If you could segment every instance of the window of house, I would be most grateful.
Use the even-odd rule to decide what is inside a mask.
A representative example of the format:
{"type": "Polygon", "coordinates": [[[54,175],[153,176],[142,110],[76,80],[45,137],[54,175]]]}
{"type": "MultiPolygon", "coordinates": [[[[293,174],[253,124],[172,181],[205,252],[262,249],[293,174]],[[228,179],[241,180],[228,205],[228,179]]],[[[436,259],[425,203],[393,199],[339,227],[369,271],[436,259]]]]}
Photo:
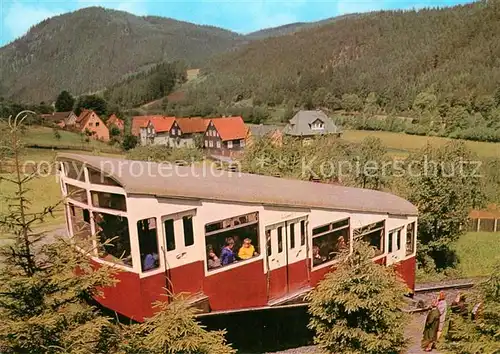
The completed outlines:
{"type": "Polygon", "coordinates": [[[258,255],[260,251],[259,244],[259,233],[258,212],[256,212],[226,219],[211,223],[205,225],[205,239],[207,251],[212,251],[207,253],[207,267],[210,270],[250,259],[258,255]]]}
{"type": "Polygon", "coordinates": [[[221,148],[221,143],[222,142],[218,141],[216,143],[217,148],[221,148]]]}
{"type": "Polygon", "coordinates": [[[243,139],[240,140],[240,145],[241,147],[245,147],[245,140],[243,139]]]}
{"type": "Polygon", "coordinates": [[[295,247],[295,223],[290,223],[289,227],[290,241],[290,249],[296,248],[295,247]]]}
{"type": "Polygon", "coordinates": [[[101,124],[98,122],[96,122],[95,125],[97,127],[101,124]]]}
{"type": "Polygon", "coordinates": [[[139,246],[141,261],[141,268],[143,272],[159,268],[159,254],[157,233],[157,229],[156,218],[149,218],[147,219],[139,220],[137,223],[137,227],[139,246]]]}
{"type": "Polygon", "coordinates": [[[92,205],[96,207],[111,209],[115,210],[126,211],[126,199],[124,195],[104,192],[91,191],[92,205]]]}
{"type": "Polygon", "coordinates": [[[90,223],[90,214],[89,210],[80,208],[80,207],[70,204],[66,207],[69,209],[69,216],[71,220],[71,230],[73,239],[78,247],[91,252],[93,247],[92,242],[92,235],[90,223]]]}
{"type": "Polygon", "coordinates": [[[414,222],[407,225],[406,240],[406,255],[410,255],[414,252],[415,236],[415,222],[414,222]]]}
{"type": "Polygon", "coordinates": [[[170,251],[175,250],[176,246],[175,237],[174,220],[172,219],[168,219],[163,222],[166,241],[167,252],[168,251],[170,251]]]}
{"type": "Polygon", "coordinates": [[[185,216],[182,218],[183,224],[184,238],[184,242],[185,246],[190,246],[194,244],[194,237],[193,222],[192,217],[190,214],[189,216],[185,216]]]}
{"type": "Polygon", "coordinates": [[[84,168],[83,164],[80,163],[75,161],[64,161],[63,163],[65,175],[66,177],[80,181],[85,182],[85,177],[84,168]]]}
{"type": "Polygon", "coordinates": [[[384,253],[384,243],[385,225],[385,221],[381,221],[354,230],[354,236],[355,240],[361,240],[368,243],[368,244],[376,249],[376,256],[380,255],[384,253]]]}
{"type": "Polygon", "coordinates": [[[204,144],[206,148],[207,148],[209,144],[208,145],[208,140],[205,140],[204,144]]]}
{"type": "Polygon", "coordinates": [[[93,123],[91,122],[90,121],[88,125],[91,127],[93,126],[93,123]]]}
{"type": "Polygon", "coordinates": [[[350,231],[350,219],[348,218],[317,227],[312,230],[313,256],[313,267],[337,259],[342,252],[349,249],[350,231]]]}
{"type": "Polygon", "coordinates": [[[177,130],[177,134],[179,137],[182,133],[180,129],[177,130]]]}
{"type": "Polygon", "coordinates": [[[212,148],[213,146],[213,142],[211,139],[209,142],[209,147],[212,148]]]}
{"type": "Polygon", "coordinates": [[[107,176],[106,173],[98,171],[94,169],[90,168],[88,168],[89,178],[90,183],[95,184],[105,185],[112,186],[119,186],[121,185],[112,178],[107,176]]]}
{"type": "Polygon", "coordinates": [[[228,141],[227,144],[228,149],[232,149],[233,147],[233,142],[232,141],[228,141]]]}
{"type": "Polygon", "coordinates": [[[87,195],[87,190],[78,187],[70,184],[66,184],[67,197],[76,201],[78,201],[85,204],[88,202],[87,195]]]}
{"type": "Polygon", "coordinates": [[[177,133],[177,131],[174,127],[172,130],[172,135],[176,135],[177,133]]]}
{"type": "Polygon", "coordinates": [[[301,220],[300,223],[300,230],[301,242],[301,246],[304,246],[306,242],[306,222],[305,220],[301,220]]]}
{"type": "Polygon", "coordinates": [[[126,217],[104,213],[94,212],[93,215],[96,231],[100,243],[99,250],[99,257],[104,260],[132,267],[132,259],[128,224],[128,220],[126,217]]]}

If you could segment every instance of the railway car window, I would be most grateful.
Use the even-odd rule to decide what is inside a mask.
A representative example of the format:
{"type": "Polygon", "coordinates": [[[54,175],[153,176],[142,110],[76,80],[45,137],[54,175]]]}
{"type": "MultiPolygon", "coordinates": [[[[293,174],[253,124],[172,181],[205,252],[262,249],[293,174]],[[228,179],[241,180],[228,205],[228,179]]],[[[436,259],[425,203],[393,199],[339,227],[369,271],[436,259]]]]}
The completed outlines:
{"type": "Polygon", "coordinates": [[[393,245],[392,247],[393,241],[393,234],[391,231],[388,236],[388,252],[391,253],[393,252],[393,245]]]}
{"type": "Polygon", "coordinates": [[[306,224],[305,220],[302,220],[300,223],[300,228],[301,242],[301,246],[304,246],[306,241],[306,224]]]}
{"type": "Polygon", "coordinates": [[[143,272],[159,268],[159,257],[158,244],[157,231],[156,218],[150,218],[137,221],[137,227],[139,246],[141,261],[141,268],[143,272]]]}
{"type": "Polygon", "coordinates": [[[78,187],[70,184],[66,184],[67,197],[76,201],[78,201],[82,203],[87,204],[88,201],[87,196],[87,190],[78,187]]]}
{"type": "Polygon", "coordinates": [[[283,227],[279,226],[281,227],[278,227],[277,232],[278,252],[279,253],[281,253],[283,250],[283,227]]]}
{"type": "Polygon", "coordinates": [[[71,228],[73,239],[78,247],[91,252],[93,247],[92,242],[92,234],[90,224],[90,214],[89,210],[78,207],[68,203],[69,213],[70,215],[72,228],[71,228]]]}
{"type": "Polygon", "coordinates": [[[258,228],[258,213],[255,212],[210,223],[205,225],[205,238],[207,254],[207,268],[209,270],[234,263],[247,260],[259,255],[260,251],[258,228]]]}
{"type": "Polygon", "coordinates": [[[390,231],[388,235],[388,253],[393,253],[391,252],[399,251],[401,248],[401,233],[402,229],[401,228],[399,229],[390,231]],[[393,247],[394,243],[394,240],[396,244],[395,248],[393,247]]]}
{"type": "Polygon", "coordinates": [[[385,220],[379,222],[368,225],[354,230],[354,236],[355,240],[361,240],[367,243],[376,249],[376,256],[380,255],[384,253],[384,244],[385,224],[385,220]]]}
{"type": "Polygon", "coordinates": [[[313,236],[312,235],[313,249],[312,248],[313,255],[313,266],[317,266],[330,261],[337,259],[344,250],[349,249],[350,231],[350,218],[345,219],[317,227],[312,230],[313,236]]]}
{"type": "Polygon", "coordinates": [[[267,255],[270,256],[272,255],[272,251],[271,236],[271,230],[266,230],[266,239],[267,255]]]}
{"type": "Polygon", "coordinates": [[[104,192],[91,191],[92,205],[95,207],[124,211],[126,211],[126,200],[124,195],[104,192]]]}
{"type": "Polygon", "coordinates": [[[85,177],[83,164],[75,161],[63,161],[65,176],[71,179],[72,179],[84,182],[85,181],[85,177]]]}
{"type": "Polygon", "coordinates": [[[396,249],[398,252],[401,248],[401,229],[399,229],[396,233],[396,249]]]}
{"type": "Polygon", "coordinates": [[[192,216],[185,216],[181,219],[183,220],[183,224],[184,238],[185,246],[190,246],[194,244],[194,234],[193,227],[192,216]]]}
{"type": "Polygon", "coordinates": [[[411,255],[414,251],[415,231],[415,223],[412,223],[407,225],[406,242],[406,255],[411,255]]]}
{"type": "Polygon", "coordinates": [[[126,217],[104,213],[94,212],[93,215],[96,231],[100,243],[99,250],[99,257],[104,260],[132,267],[132,260],[129,234],[128,221],[126,217]]]}
{"type": "Polygon", "coordinates": [[[296,248],[295,247],[295,225],[296,224],[292,223],[289,225],[290,231],[290,249],[296,248]]]}
{"type": "Polygon", "coordinates": [[[175,239],[174,224],[174,220],[172,219],[168,219],[164,221],[164,230],[166,239],[166,243],[167,251],[170,251],[175,250],[176,246],[175,239]]]}
{"type": "Polygon", "coordinates": [[[103,172],[98,171],[91,168],[88,168],[89,178],[90,183],[95,184],[114,186],[120,186],[120,184],[118,183],[113,179],[109,177],[103,172]]]}

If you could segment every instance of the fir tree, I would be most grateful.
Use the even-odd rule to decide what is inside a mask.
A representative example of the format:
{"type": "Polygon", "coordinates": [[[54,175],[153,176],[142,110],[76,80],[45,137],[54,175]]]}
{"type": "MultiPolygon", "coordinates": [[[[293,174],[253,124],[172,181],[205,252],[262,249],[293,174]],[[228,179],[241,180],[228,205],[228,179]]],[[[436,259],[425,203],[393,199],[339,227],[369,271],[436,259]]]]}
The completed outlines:
{"type": "Polygon", "coordinates": [[[477,319],[473,321],[471,317],[464,318],[457,314],[452,313],[450,320],[453,325],[447,335],[447,341],[444,346],[454,353],[472,354],[489,353],[500,353],[500,265],[497,266],[492,275],[484,282],[479,284],[475,292],[470,296],[468,301],[470,306],[481,303],[477,319]]]}
{"type": "Polygon", "coordinates": [[[372,260],[375,254],[373,249],[365,243],[355,243],[353,254],[344,256],[334,272],[327,274],[325,278],[307,297],[310,301],[309,310],[311,317],[309,328],[315,331],[315,341],[320,348],[330,353],[363,354],[383,354],[400,353],[405,347],[404,328],[407,317],[401,310],[404,303],[403,296],[408,290],[395,274],[393,269],[376,264],[372,260]]]}
{"type": "Polygon", "coordinates": [[[15,170],[13,176],[1,176],[1,182],[13,184],[15,188],[15,195],[5,197],[9,212],[0,216],[0,228],[3,234],[9,237],[7,245],[1,248],[2,265],[0,274],[0,353],[100,353],[109,352],[114,345],[114,329],[108,319],[100,315],[98,311],[86,302],[98,293],[97,288],[114,284],[108,267],[93,268],[86,254],[78,251],[65,239],[49,240],[43,232],[38,232],[35,227],[51,215],[57,205],[47,207],[37,212],[30,208],[29,191],[29,183],[40,175],[38,169],[28,175],[23,172],[20,160],[23,148],[19,135],[23,122],[27,116],[23,111],[13,120],[9,118],[9,134],[15,170]],[[74,276],[77,269],[79,276],[74,276]]]}
{"type": "Polygon", "coordinates": [[[134,324],[123,328],[123,333],[121,352],[128,354],[175,354],[179,353],[188,354],[232,354],[237,352],[226,343],[224,336],[224,331],[206,331],[195,319],[195,314],[197,310],[189,305],[187,301],[178,297],[172,297],[169,302],[157,302],[155,305],[159,311],[153,317],[148,319],[142,324],[134,324]]]}
{"type": "Polygon", "coordinates": [[[64,90],[58,96],[55,103],[55,108],[57,112],[61,112],[72,111],[75,103],[75,99],[68,91],[64,90]]]}

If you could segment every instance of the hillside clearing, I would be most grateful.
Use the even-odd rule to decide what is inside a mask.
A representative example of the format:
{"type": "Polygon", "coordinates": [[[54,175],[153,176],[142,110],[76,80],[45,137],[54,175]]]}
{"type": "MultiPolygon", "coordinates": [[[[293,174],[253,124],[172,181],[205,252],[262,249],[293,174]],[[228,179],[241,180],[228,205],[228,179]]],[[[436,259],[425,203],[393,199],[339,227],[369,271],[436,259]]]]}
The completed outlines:
{"type": "MultiPolygon", "coordinates": [[[[452,140],[448,138],[410,135],[403,133],[399,133],[379,131],[346,130],[343,134],[342,138],[347,141],[358,143],[368,136],[379,138],[388,149],[390,153],[394,152],[400,154],[407,154],[415,150],[422,148],[428,143],[436,146],[443,145],[452,140]]],[[[500,157],[500,143],[496,143],[469,141],[464,141],[467,147],[477,154],[480,157],[500,157]]]]}

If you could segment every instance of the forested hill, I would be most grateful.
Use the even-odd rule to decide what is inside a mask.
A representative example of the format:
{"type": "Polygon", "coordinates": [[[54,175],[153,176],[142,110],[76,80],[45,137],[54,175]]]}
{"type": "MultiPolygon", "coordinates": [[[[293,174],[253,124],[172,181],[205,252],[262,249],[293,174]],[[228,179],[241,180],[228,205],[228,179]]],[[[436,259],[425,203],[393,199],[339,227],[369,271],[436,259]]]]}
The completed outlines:
{"type": "Polygon", "coordinates": [[[213,60],[204,70],[207,76],[204,85],[198,85],[196,91],[211,93],[228,101],[254,97],[254,103],[276,105],[289,102],[304,103],[314,101],[315,105],[327,106],[332,104],[344,94],[357,94],[362,100],[374,91],[378,104],[390,110],[394,109],[401,111],[411,107],[418,93],[428,91],[436,95],[440,101],[452,97],[473,99],[476,95],[493,94],[500,83],[500,1],[485,1],[483,2],[443,9],[428,9],[417,11],[397,11],[379,12],[339,20],[319,27],[298,31],[292,34],[252,42],[236,51],[213,60]]]}
{"type": "Polygon", "coordinates": [[[27,35],[0,49],[0,96],[13,97],[17,100],[36,102],[43,100],[52,100],[62,90],[68,90],[75,94],[98,90],[121,79],[126,75],[148,68],[152,64],[180,59],[196,67],[214,54],[226,51],[243,41],[242,37],[233,32],[213,27],[196,25],[167,18],[153,17],[140,17],[124,12],[92,7],[59,16],[46,20],[32,28],[27,35]]]}

